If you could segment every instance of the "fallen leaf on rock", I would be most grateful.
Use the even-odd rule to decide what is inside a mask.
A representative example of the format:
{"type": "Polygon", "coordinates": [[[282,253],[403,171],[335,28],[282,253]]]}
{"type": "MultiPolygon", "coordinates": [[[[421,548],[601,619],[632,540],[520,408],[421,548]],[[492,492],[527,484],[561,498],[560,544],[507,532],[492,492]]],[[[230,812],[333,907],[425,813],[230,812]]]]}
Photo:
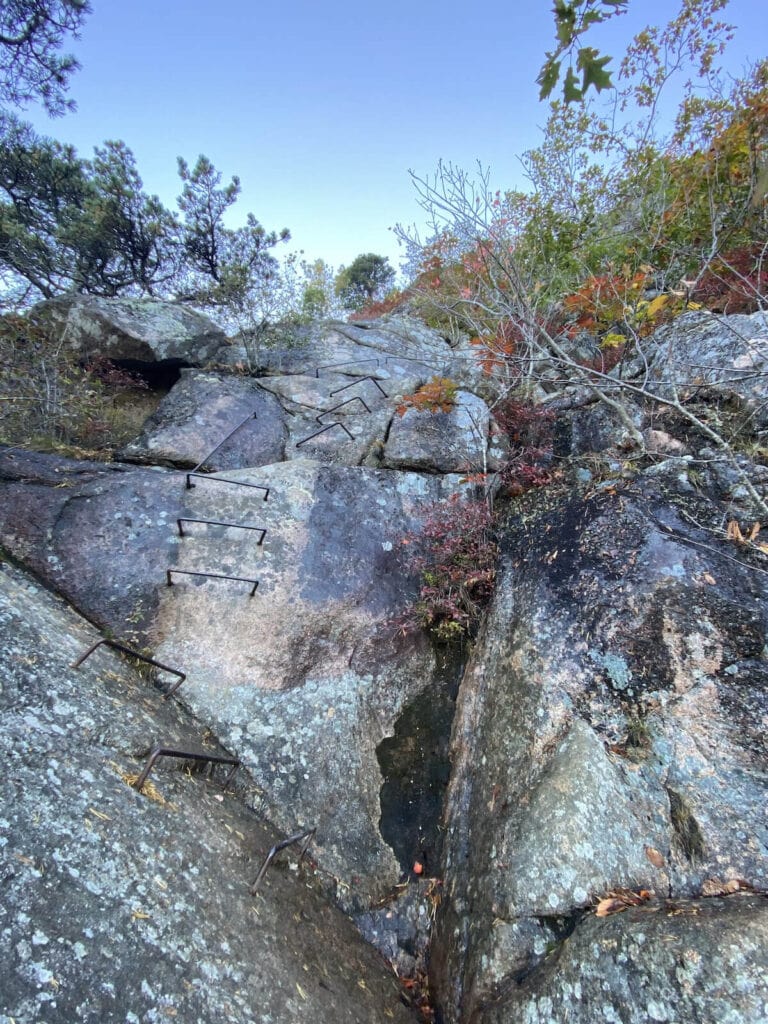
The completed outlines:
{"type": "Polygon", "coordinates": [[[726,538],[734,541],[737,543],[745,543],[745,539],[738,523],[735,519],[728,522],[726,529],[726,538]]]}
{"type": "Polygon", "coordinates": [[[752,890],[751,886],[742,880],[732,879],[725,881],[710,878],[703,881],[701,889],[702,896],[719,896],[732,894],[741,890],[752,890]]]}
{"type": "Polygon", "coordinates": [[[626,910],[629,904],[618,898],[607,898],[600,901],[597,906],[595,913],[597,917],[603,917],[626,910]]]}
{"type": "Polygon", "coordinates": [[[656,848],[646,845],[644,849],[646,857],[651,864],[658,869],[663,869],[665,865],[665,858],[656,848]]]}
{"type": "Polygon", "coordinates": [[[654,897],[653,891],[643,889],[636,891],[625,889],[618,889],[612,891],[598,903],[595,911],[596,917],[602,917],[621,912],[629,907],[638,906],[654,897]]]}

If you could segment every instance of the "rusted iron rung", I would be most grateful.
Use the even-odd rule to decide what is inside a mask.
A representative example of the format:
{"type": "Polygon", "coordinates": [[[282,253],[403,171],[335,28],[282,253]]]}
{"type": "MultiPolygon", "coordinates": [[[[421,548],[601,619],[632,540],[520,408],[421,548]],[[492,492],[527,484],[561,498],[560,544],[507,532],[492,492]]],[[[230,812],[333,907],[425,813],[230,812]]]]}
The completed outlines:
{"type": "Polygon", "coordinates": [[[332,396],[365,381],[370,381],[386,399],[388,394],[383,390],[377,379],[370,375],[367,376],[358,378],[355,380],[345,385],[330,392],[329,395],[332,396]]]}
{"type": "Polygon", "coordinates": [[[301,853],[300,860],[304,857],[312,837],[316,834],[316,827],[295,834],[276,844],[271,848],[264,860],[257,876],[250,889],[251,896],[255,894],[270,864],[278,852],[303,839],[307,840],[301,853]]]}
{"type": "Polygon", "coordinates": [[[378,368],[379,362],[378,358],[363,358],[361,359],[352,359],[330,364],[324,364],[316,367],[316,378],[319,378],[320,370],[330,368],[349,365],[358,365],[364,363],[369,363],[374,362],[378,368]]]}
{"type": "Polygon", "coordinates": [[[172,574],[181,574],[199,577],[223,579],[249,583],[253,585],[249,595],[253,598],[260,581],[247,578],[210,572],[194,571],[179,569],[166,569],[167,586],[173,586],[172,578],[172,574]]]}
{"type": "Polygon", "coordinates": [[[299,447],[328,430],[329,430],[335,427],[340,427],[343,429],[350,439],[354,439],[354,435],[342,423],[337,421],[331,424],[325,425],[320,429],[307,437],[296,443],[296,447],[299,447]]]}
{"type": "Polygon", "coordinates": [[[133,786],[140,792],[148,778],[157,760],[161,757],[171,757],[217,764],[229,764],[233,766],[224,784],[226,788],[242,762],[236,758],[185,751],[166,747],[159,746],[152,749],[146,764],[133,786]]]}
{"type": "Polygon", "coordinates": [[[372,412],[370,408],[361,397],[356,396],[340,403],[329,409],[323,411],[316,417],[316,421],[322,425],[322,421],[321,417],[354,402],[360,402],[368,413],[372,412]]]}
{"type": "Polygon", "coordinates": [[[252,525],[210,520],[185,517],[177,518],[177,525],[180,537],[188,536],[183,531],[182,523],[194,523],[212,525],[220,525],[225,527],[256,531],[261,534],[257,542],[257,546],[262,546],[267,529],[252,525]]]}
{"type": "Polygon", "coordinates": [[[262,485],[252,484],[247,482],[234,480],[230,478],[224,478],[194,471],[190,471],[186,473],[186,489],[193,489],[196,485],[190,482],[192,477],[202,478],[214,482],[220,482],[235,485],[259,489],[265,491],[263,500],[267,500],[270,492],[270,488],[262,485]]]}
{"type": "Polygon", "coordinates": [[[108,646],[150,665],[179,677],[178,681],[173,686],[164,696],[163,700],[173,695],[186,679],[186,674],[180,671],[163,664],[128,647],[116,641],[104,638],[94,643],[71,667],[76,670],[98,647],[103,645],[108,646]]]}

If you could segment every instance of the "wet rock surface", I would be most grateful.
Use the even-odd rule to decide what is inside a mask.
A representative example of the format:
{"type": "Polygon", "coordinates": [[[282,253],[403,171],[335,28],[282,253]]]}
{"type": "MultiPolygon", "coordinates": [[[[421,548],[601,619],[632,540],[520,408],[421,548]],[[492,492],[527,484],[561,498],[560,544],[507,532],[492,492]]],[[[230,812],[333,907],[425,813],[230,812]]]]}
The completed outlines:
{"type": "Polygon", "coordinates": [[[219,751],[178,706],[167,701],[114,654],[102,649],[75,672],[69,664],[93,639],[93,629],[18,572],[0,568],[1,747],[4,764],[1,861],[3,885],[0,931],[3,940],[2,1013],[19,1024],[161,1020],[257,1022],[269,1024],[291,1020],[371,1022],[414,1019],[400,1001],[397,981],[341,913],[324,902],[302,876],[279,864],[271,868],[255,896],[248,889],[275,838],[236,795],[177,769],[179,762],[160,762],[153,773],[153,798],[138,794],[125,780],[137,774],[150,746],[157,741],[183,749],[219,751]]]}

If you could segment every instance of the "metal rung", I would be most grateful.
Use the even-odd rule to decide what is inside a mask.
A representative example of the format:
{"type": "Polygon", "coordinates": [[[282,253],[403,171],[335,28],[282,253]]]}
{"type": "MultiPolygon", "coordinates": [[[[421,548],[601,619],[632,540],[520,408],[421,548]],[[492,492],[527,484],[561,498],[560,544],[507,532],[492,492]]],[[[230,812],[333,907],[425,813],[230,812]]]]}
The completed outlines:
{"type": "Polygon", "coordinates": [[[194,523],[210,525],[220,525],[226,527],[247,530],[251,530],[259,532],[260,536],[257,542],[257,546],[262,546],[267,529],[252,525],[202,519],[183,517],[177,519],[177,525],[180,537],[188,536],[183,531],[182,523],[194,523]]]}
{"type": "Polygon", "coordinates": [[[316,421],[322,424],[322,420],[321,417],[334,411],[348,404],[355,402],[360,402],[368,413],[372,412],[370,408],[361,397],[356,396],[346,400],[329,409],[323,411],[316,417],[316,421]]]}
{"type": "Polygon", "coordinates": [[[362,359],[352,359],[330,364],[324,364],[315,368],[316,378],[319,378],[320,370],[330,368],[349,365],[358,365],[364,363],[369,363],[374,362],[378,368],[379,362],[379,358],[364,358],[362,359]]]}
{"type": "Polygon", "coordinates": [[[246,418],[236,425],[219,443],[216,447],[212,450],[196,465],[192,471],[193,473],[200,469],[212,455],[216,453],[241,427],[256,417],[258,413],[254,412],[249,414],[246,418]]]}
{"type": "Polygon", "coordinates": [[[328,430],[329,430],[335,427],[339,427],[345,431],[349,438],[354,440],[354,435],[340,422],[337,422],[323,426],[321,429],[296,443],[296,447],[299,447],[304,444],[328,430]]]}
{"type": "Polygon", "coordinates": [[[193,489],[196,485],[191,482],[191,477],[203,478],[212,482],[220,482],[235,485],[259,489],[265,492],[263,500],[267,500],[270,492],[270,488],[262,485],[253,484],[228,478],[224,478],[190,470],[186,475],[186,489],[193,489]]]}
{"type": "Polygon", "coordinates": [[[253,598],[260,581],[248,578],[209,572],[182,570],[184,569],[166,569],[167,582],[167,586],[173,586],[172,574],[182,574],[191,576],[231,580],[253,584],[250,594],[253,598]]]}
{"type": "Polygon", "coordinates": [[[180,671],[163,664],[120,643],[109,639],[101,639],[95,643],[76,661],[70,667],[76,670],[100,645],[108,646],[150,665],[179,677],[178,681],[173,686],[163,697],[164,700],[173,695],[186,679],[186,674],[180,671]]]}
{"type": "Polygon", "coordinates": [[[144,769],[133,784],[134,788],[140,792],[148,778],[157,760],[161,757],[171,757],[217,764],[229,764],[233,766],[224,784],[226,788],[241,763],[240,759],[180,750],[173,748],[159,746],[153,748],[144,769]]]}
{"type": "Polygon", "coordinates": [[[303,839],[307,840],[300,856],[300,860],[304,857],[312,837],[316,834],[316,827],[311,829],[297,833],[276,844],[271,848],[262,864],[258,874],[250,889],[251,896],[255,894],[270,864],[278,852],[303,839]]]}
{"type": "Polygon", "coordinates": [[[361,377],[341,387],[336,389],[329,393],[331,397],[336,394],[340,393],[342,391],[355,386],[366,381],[370,381],[386,399],[388,396],[379,383],[376,378],[370,375],[363,377],[361,377]]]}

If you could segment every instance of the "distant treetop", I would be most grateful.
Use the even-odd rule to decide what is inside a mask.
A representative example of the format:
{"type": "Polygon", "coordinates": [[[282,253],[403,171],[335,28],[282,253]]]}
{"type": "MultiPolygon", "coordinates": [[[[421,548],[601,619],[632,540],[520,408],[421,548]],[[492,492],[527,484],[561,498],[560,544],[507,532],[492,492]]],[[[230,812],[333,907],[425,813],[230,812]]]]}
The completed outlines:
{"type": "Polygon", "coordinates": [[[391,266],[387,258],[373,253],[360,254],[350,265],[340,270],[335,281],[335,292],[346,309],[357,309],[382,296],[391,285],[395,277],[395,270],[391,266]]]}

